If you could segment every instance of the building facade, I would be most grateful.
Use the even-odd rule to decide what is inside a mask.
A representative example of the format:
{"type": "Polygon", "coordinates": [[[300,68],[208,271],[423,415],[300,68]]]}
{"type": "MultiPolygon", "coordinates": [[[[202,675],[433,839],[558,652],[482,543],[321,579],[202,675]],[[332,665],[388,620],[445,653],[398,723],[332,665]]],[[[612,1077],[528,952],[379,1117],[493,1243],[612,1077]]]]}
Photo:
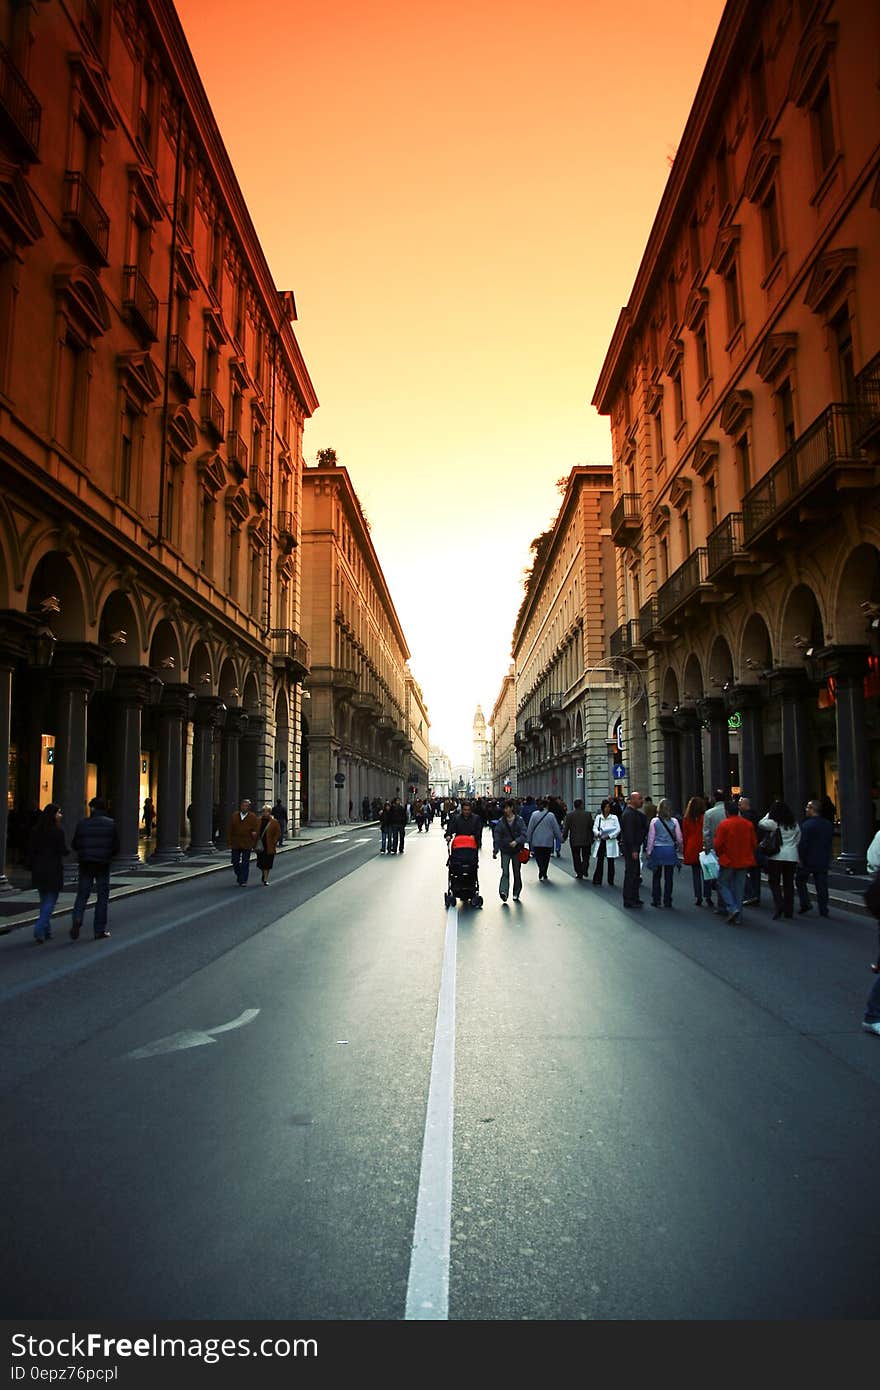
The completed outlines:
{"type": "Polygon", "coordinates": [[[497,797],[517,794],[517,763],[515,742],[516,716],[515,668],[512,663],[503,681],[489,721],[492,732],[493,764],[492,773],[492,794],[497,797]]]}
{"type": "Polygon", "coordinates": [[[490,795],[492,787],[492,779],[490,755],[490,743],[488,738],[486,721],[480,705],[477,705],[472,726],[473,756],[473,783],[476,796],[490,795]]]}
{"type": "Polygon", "coordinates": [[[158,859],[216,852],[215,834],[241,796],[286,802],[295,834],[300,691],[310,663],[300,632],[299,509],[303,425],[318,403],[295,338],[293,295],[276,290],[171,0],[53,0],[39,5],[5,5],[0,59],[0,671],[0,845],[11,812],[15,829],[51,798],[62,805],[69,834],[94,792],[107,796],[119,827],[123,862],[138,862],[140,805],[149,793],[157,809],[158,859]]]}
{"type": "Polygon", "coordinates": [[[582,797],[587,805],[598,807],[614,786],[615,753],[612,735],[620,713],[621,682],[607,659],[606,610],[614,612],[616,582],[614,549],[611,542],[612,472],[610,465],[576,466],[569,475],[560,510],[552,527],[533,543],[534,561],[513,635],[512,652],[515,671],[517,792],[560,796],[569,804],[582,797]]]}
{"type": "Polygon", "coordinates": [[[853,0],[825,3],[731,0],[724,13],[627,306],[620,315],[593,400],[611,420],[614,459],[618,621],[610,652],[642,670],[646,695],[632,734],[655,796],[664,789],[679,808],[693,792],[716,786],[743,788],[760,810],[780,794],[799,815],[807,798],[827,792],[841,813],[843,864],[863,868],[880,774],[880,491],[880,92],[877,81],[880,11],[853,0]]]}
{"type": "Polygon", "coordinates": [[[424,788],[428,769],[429,725],[421,693],[408,670],[409,650],[348,471],[338,463],[333,450],[322,450],[317,465],[304,469],[302,499],[303,632],[311,653],[311,667],[303,726],[303,798],[310,824],[325,825],[361,819],[364,799],[406,797],[415,772],[424,788]]]}
{"type": "Polygon", "coordinates": [[[452,785],[452,764],[447,754],[440,748],[436,746],[431,746],[429,760],[429,783],[435,796],[444,797],[449,795],[452,785]]]}
{"type": "Polygon", "coordinates": [[[412,747],[409,757],[409,767],[407,779],[407,790],[410,797],[425,798],[430,784],[430,726],[427,708],[421,688],[408,670],[406,680],[406,703],[409,738],[412,747]]]}

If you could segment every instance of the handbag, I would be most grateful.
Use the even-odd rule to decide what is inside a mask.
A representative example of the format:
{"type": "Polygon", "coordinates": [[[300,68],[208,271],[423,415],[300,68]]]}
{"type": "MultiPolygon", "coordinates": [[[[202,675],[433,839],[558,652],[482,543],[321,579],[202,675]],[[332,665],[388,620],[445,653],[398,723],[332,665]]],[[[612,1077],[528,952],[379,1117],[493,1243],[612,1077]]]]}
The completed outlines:
{"type": "Polygon", "coordinates": [[[527,845],[518,851],[518,859],[521,864],[525,864],[529,862],[531,855],[530,849],[527,845]]]}
{"type": "Polygon", "coordinates": [[[758,849],[760,853],[769,858],[778,854],[782,847],[782,836],[780,828],[777,826],[772,830],[765,831],[758,844],[758,849]]]}

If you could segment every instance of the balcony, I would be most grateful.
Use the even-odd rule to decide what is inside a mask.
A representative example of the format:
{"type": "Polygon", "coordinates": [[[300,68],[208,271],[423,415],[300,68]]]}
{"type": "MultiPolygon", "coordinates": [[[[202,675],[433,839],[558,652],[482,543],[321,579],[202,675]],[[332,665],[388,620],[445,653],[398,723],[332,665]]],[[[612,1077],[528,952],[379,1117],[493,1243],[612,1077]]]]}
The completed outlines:
{"type": "Polygon", "coordinates": [[[528,746],[529,739],[524,729],[516,729],[514,736],[514,746],[518,749],[523,749],[528,746]]]}
{"type": "Polygon", "coordinates": [[[690,556],[678,567],[660,588],[657,595],[657,617],[660,624],[666,623],[677,613],[686,607],[690,600],[694,599],[701,587],[707,583],[708,575],[708,555],[706,547],[700,547],[692,552],[690,556]]]}
{"type": "Polygon", "coordinates": [[[876,426],[876,415],[872,423],[870,393],[866,388],[863,403],[831,404],[769,471],[744,497],[742,506],[744,543],[749,547],[764,540],[774,543],[780,523],[788,521],[793,530],[811,520],[827,522],[827,503],[838,493],[873,488],[876,484],[876,466],[866,454],[863,442],[876,426]]]}
{"type": "Polygon", "coordinates": [[[308,645],[300,635],[291,629],[275,629],[270,632],[273,666],[277,671],[285,671],[290,675],[294,682],[301,683],[307,678],[310,670],[310,651],[308,645]]]}
{"type": "Polygon", "coordinates": [[[257,466],[252,466],[250,470],[250,487],[252,500],[263,506],[268,506],[269,500],[269,475],[266,470],[257,466]]]}
{"type": "Polygon", "coordinates": [[[526,720],[525,729],[526,737],[532,741],[539,742],[543,725],[540,718],[531,717],[526,720]]]}
{"type": "Polygon", "coordinates": [[[293,513],[286,511],[278,511],[276,518],[276,524],[281,547],[288,555],[296,547],[297,543],[296,539],[294,517],[293,513]]]}
{"type": "Polygon", "coordinates": [[[63,223],[69,235],[76,239],[84,250],[103,265],[108,265],[109,217],[81,173],[67,171],[64,181],[63,223]]]}
{"type": "Polygon", "coordinates": [[[7,48],[0,43],[0,115],[7,134],[11,137],[19,155],[24,159],[33,162],[37,161],[41,126],[41,105],[21,74],[7,48]]]}
{"type": "Polygon", "coordinates": [[[395,726],[393,718],[387,714],[383,714],[378,717],[377,724],[378,729],[385,733],[389,733],[393,730],[395,726]]]}
{"type": "Polygon", "coordinates": [[[188,399],[195,397],[195,358],[179,335],[172,335],[170,342],[170,354],[169,365],[171,373],[175,378],[182,394],[188,399]]]}
{"type": "Polygon", "coordinates": [[[611,530],[613,543],[620,546],[630,545],[642,529],[641,498],[639,494],[623,494],[614,505],[611,515],[611,530]]]}
{"type": "Polygon", "coordinates": [[[215,393],[208,388],[203,388],[200,394],[201,414],[201,422],[204,429],[213,435],[217,442],[222,442],[225,437],[225,413],[224,408],[215,393]]]}
{"type": "Polygon", "coordinates": [[[612,633],[609,642],[609,654],[612,659],[619,657],[626,657],[643,650],[644,645],[641,640],[640,619],[630,619],[612,633]]]}
{"type": "Polygon", "coordinates": [[[665,640],[662,631],[658,611],[657,597],[648,600],[641,608],[639,614],[639,633],[644,647],[655,647],[661,644],[665,640]]]}
{"type": "Polygon", "coordinates": [[[135,266],[125,266],[124,274],[123,307],[136,330],[145,337],[155,341],[158,336],[158,299],[141,271],[135,266]]]}
{"type": "Polygon", "coordinates": [[[342,698],[349,698],[357,688],[358,680],[358,673],[352,668],[335,667],[332,672],[331,683],[335,692],[342,698]]]}
{"type": "Polygon", "coordinates": [[[226,435],[226,454],[228,463],[241,481],[248,475],[248,449],[240,432],[236,430],[229,430],[226,435]]]}
{"type": "Polygon", "coordinates": [[[880,352],[863,369],[856,378],[856,405],[861,417],[858,427],[858,443],[864,447],[869,443],[874,443],[880,433],[880,352]]]}
{"type": "Polygon", "coordinates": [[[563,706],[563,696],[557,692],[542,698],[540,705],[540,719],[543,726],[548,727],[554,723],[559,723],[561,719],[563,706]]]}

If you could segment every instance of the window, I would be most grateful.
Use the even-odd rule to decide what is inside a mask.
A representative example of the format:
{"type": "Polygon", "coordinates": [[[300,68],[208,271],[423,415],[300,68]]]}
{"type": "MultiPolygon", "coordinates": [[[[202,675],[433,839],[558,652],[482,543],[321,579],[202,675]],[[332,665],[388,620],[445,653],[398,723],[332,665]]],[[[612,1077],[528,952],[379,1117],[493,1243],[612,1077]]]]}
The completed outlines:
{"type": "Polygon", "coordinates": [[[55,434],[58,441],[67,451],[75,456],[80,456],[83,448],[84,402],[86,367],[86,349],[78,339],[69,332],[61,346],[57,400],[55,434]]]}
{"type": "Polygon", "coordinates": [[[221,293],[223,255],[223,235],[220,226],[215,226],[212,239],[212,245],[210,275],[210,286],[216,297],[220,299],[221,293]]]}
{"type": "Polygon", "coordinates": [[[742,310],[740,286],[737,261],[735,256],[732,256],[724,276],[725,292],[729,333],[732,338],[742,321],[742,310]]]}
{"type": "Polygon", "coordinates": [[[200,569],[209,577],[213,572],[214,525],[215,507],[214,498],[204,493],[201,504],[201,518],[200,569]]]}
{"type": "Polygon", "coordinates": [[[668,540],[664,535],[659,542],[659,579],[660,583],[665,583],[669,576],[668,547],[668,540]]]}
{"type": "Polygon", "coordinates": [[[724,209],[730,202],[730,185],[726,142],[722,141],[716,153],[715,163],[717,199],[718,203],[719,213],[723,213],[724,209]]]}
{"type": "Polygon", "coordinates": [[[741,496],[745,495],[750,489],[752,485],[752,475],[748,434],[744,433],[737,440],[735,446],[735,455],[741,496]]]}
{"type": "Polygon", "coordinates": [[[662,410],[662,406],[658,406],[652,417],[657,467],[664,465],[666,454],[662,410]]]}
{"type": "Polygon", "coordinates": [[[128,504],[134,501],[134,460],[137,425],[137,416],[132,406],[126,406],[123,412],[121,431],[119,478],[119,497],[128,504]]]}
{"type": "Polygon", "coordinates": [[[164,505],[163,530],[165,539],[174,547],[178,544],[179,521],[178,504],[179,468],[169,464],[166,472],[164,505]]]}
{"type": "Polygon", "coordinates": [[[819,173],[824,175],[835,158],[837,151],[832,110],[830,84],[827,76],[821,85],[811,108],[814,136],[814,143],[819,173]]]}
{"type": "Polygon", "coordinates": [[[681,365],[679,363],[672,372],[671,379],[673,390],[674,416],[676,433],[684,423],[685,415],[681,365]]]}
{"type": "Polygon", "coordinates": [[[717,485],[714,476],[706,479],[705,488],[705,494],[707,529],[712,531],[718,524],[718,512],[717,485]]]}
{"type": "Polygon", "coordinates": [[[230,525],[228,534],[227,545],[226,593],[232,600],[237,600],[241,535],[238,526],[230,525]]]}
{"type": "Polygon", "coordinates": [[[692,548],[692,540],[690,518],[689,510],[684,510],[681,514],[681,530],[682,552],[685,558],[690,555],[692,548]]]}
{"type": "Polygon", "coordinates": [[[689,249],[692,278],[695,282],[698,277],[702,268],[699,223],[695,213],[690,220],[688,230],[689,249]]]}
{"type": "Polygon", "coordinates": [[[667,310],[669,321],[670,333],[678,322],[677,290],[674,273],[671,272],[667,278],[666,284],[667,310]]]}
{"type": "Polygon", "coordinates": [[[256,547],[252,547],[250,558],[249,593],[249,611],[255,618],[259,617],[262,592],[262,551],[256,547]]]}
{"type": "Polygon", "coordinates": [[[767,116],[767,103],[766,74],[763,51],[759,49],[750,69],[749,80],[752,116],[752,124],[753,134],[757,134],[761,128],[767,116]]]}
{"type": "Polygon", "coordinates": [[[831,328],[836,356],[838,385],[841,400],[845,402],[855,402],[856,394],[851,320],[847,309],[843,308],[831,321],[831,328]]]}
{"type": "Polygon", "coordinates": [[[695,338],[698,374],[698,382],[701,389],[708,381],[711,374],[709,360],[706,320],[704,316],[699,323],[695,330],[695,338]]]}
{"type": "Polygon", "coordinates": [[[776,190],[775,185],[771,186],[761,208],[765,255],[765,263],[768,270],[772,267],[781,251],[781,240],[776,190]]]}
{"type": "Polygon", "coordinates": [[[793,399],[790,381],[786,379],[780,386],[776,392],[777,416],[781,448],[784,453],[793,446],[796,438],[793,399]]]}

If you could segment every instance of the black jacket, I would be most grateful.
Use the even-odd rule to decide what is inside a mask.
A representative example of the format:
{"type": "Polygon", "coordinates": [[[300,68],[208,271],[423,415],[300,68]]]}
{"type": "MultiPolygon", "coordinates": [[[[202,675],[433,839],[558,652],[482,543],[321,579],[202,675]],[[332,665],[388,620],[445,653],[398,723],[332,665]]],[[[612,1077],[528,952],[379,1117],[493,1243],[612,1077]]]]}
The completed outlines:
{"type": "Polygon", "coordinates": [[[481,842],[483,822],[472,810],[470,816],[466,817],[461,812],[451,817],[446,826],[446,836],[448,837],[460,834],[471,835],[476,839],[479,848],[481,842]]]}
{"type": "Polygon", "coordinates": [[[621,816],[621,830],[619,841],[622,850],[625,854],[629,854],[642,848],[647,838],[647,826],[646,819],[640,811],[628,805],[621,816]]]}
{"type": "Polygon", "coordinates": [[[79,821],[74,832],[72,847],[77,854],[80,864],[108,864],[119,851],[119,839],[114,820],[102,812],[94,812],[89,817],[79,821]]]}
{"type": "Polygon", "coordinates": [[[828,870],[832,851],[833,825],[824,815],[807,817],[800,825],[801,835],[798,850],[801,866],[810,871],[828,870]]]}
{"type": "Polygon", "coordinates": [[[585,847],[592,844],[593,832],[593,816],[584,809],[569,811],[562,822],[563,840],[570,839],[573,847],[585,847]]]}
{"type": "Polygon", "coordinates": [[[28,858],[32,873],[32,887],[41,892],[61,892],[63,885],[63,857],[69,852],[62,829],[56,825],[48,827],[38,824],[31,833],[28,849],[28,858]]]}

